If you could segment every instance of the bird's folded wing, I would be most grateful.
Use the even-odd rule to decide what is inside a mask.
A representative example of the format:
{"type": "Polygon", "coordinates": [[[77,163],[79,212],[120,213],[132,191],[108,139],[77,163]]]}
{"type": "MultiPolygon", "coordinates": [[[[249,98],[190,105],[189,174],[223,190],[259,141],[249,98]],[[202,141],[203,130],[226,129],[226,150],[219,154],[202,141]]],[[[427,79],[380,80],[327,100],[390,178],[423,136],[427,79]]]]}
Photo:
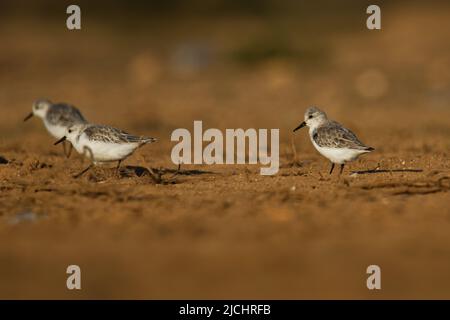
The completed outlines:
{"type": "Polygon", "coordinates": [[[84,134],[92,141],[96,141],[110,143],[119,143],[124,142],[122,137],[125,133],[118,129],[109,126],[97,125],[90,125],[84,130],[84,134]]]}
{"type": "Polygon", "coordinates": [[[61,104],[54,104],[50,109],[47,116],[50,123],[54,124],[58,124],[66,126],[72,125],[76,123],[86,123],[86,120],[78,109],[71,105],[65,104],[59,103],[61,104]]]}
{"type": "Polygon", "coordinates": [[[313,134],[313,138],[317,145],[321,147],[336,148],[345,148],[362,150],[366,150],[368,147],[361,142],[356,136],[353,132],[346,128],[335,122],[332,122],[324,126],[319,127],[313,134]]]}
{"type": "Polygon", "coordinates": [[[129,134],[126,132],[116,128],[108,126],[98,125],[92,125],[86,128],[84,132],[91,140],[112,143],[141,143],[146,142],[147,137],[141,137],[129,134]]]}

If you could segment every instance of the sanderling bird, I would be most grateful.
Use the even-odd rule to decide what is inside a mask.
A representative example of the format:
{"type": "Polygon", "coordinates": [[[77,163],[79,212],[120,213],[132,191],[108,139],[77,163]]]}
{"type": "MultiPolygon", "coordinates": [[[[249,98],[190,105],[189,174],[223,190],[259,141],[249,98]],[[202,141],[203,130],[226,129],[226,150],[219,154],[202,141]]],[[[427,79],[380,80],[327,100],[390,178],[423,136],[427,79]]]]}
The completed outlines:
{"type": "Polygon", "coordinates": [[[95,165],[108,162],[118,161],[116,172],[118,173],[122,161],[133,153],[138,148],[148,143],[157,141],[156,138],[137,136],[132,135],[110,126],[90,124],[77,124],[68,129],[63,137],[54,143],[55,145],[67,140],[71,143],[77,152],[84,155],[90,159],[91,163],[88,167],[78,174],[74,176],[76,178],[81,176],[95,165]]]}
{"type": "MultiPolygon", "coordinates": [[[[28,116],[24,118],[25,122],[35,115],[36,116],[42,119],[46,128],[51,135],[57,139],[63,138],[68,128],[76,124],[86,124],[87,122],[79,110],[73,106],[65,103],[57,103],[55,104],[48,100],[44,99],[39,99],[34,102],[32,106],[32,111],[28,116]]],[[[65,156],[70,157],[72,145],[68,143],[69,151],[66,150],[66,142],[63,145],[65,156]]]]}
{"type": "Polygon", "coordinates": [[[331,175],[336,164],[340,164],[340,175],[342,173],[345,163],[351,161],[355,160],[362,154],[368,153],[374,150],[374,148],[364,145],[356,136],[353,132],[336,122],[328,119],[327,115],[322,111],[314,107],[311,107],[306,110],[303,122],[298,127],[293,130],[294,132],[308,125],[310,138],[312,143],[319,153],[330,160],[332,164],[330,172],[331,175]]]}

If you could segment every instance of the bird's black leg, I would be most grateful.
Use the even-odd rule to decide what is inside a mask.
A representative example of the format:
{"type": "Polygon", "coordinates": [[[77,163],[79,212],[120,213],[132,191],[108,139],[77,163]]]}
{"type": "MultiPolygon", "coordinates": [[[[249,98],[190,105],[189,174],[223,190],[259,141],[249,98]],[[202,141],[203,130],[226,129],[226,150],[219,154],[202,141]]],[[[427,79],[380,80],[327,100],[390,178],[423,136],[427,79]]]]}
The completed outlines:
{"type": "Polygon", "coordinates": [[[75,175],[74,174],[74,178],[78,178],[91,169],[94,165],[92,162],[88,167],[79,173],[75,175]]]}
{"type": "Polygon", "coordinates": [[[333,162],[329,173],[331,175],[334,169],[335,165],[333,162]]]}
{"type": "Polygon", "coordinates": [[[341,175],[343,171],[345,164],[341,164],[340,169],[340,171],[339,175],[341,175]]]}
{"type": "Polygon", "coordinates": [[[88,146],[84,146],[83,151],[83,155],[87,156],[85,155],[88,153],[89,155],[89,159],[90,157],[91,162],[94,162],[94,156],[92,151],[88,146]]]}
{"type": "Polygon", "coordinates": [[[69,150],[67,156],[67,158],[70,158],[73,148],[72,144],[69,142],[68,144],[69,150]]]}
{"type": "Polygon", "coordinates": [[[66,141],[63,141],[63,149],[64,153],[67,158],[70,158],[72,150],[72,148],[73,148],[71,143],[66,141]],[[67,144],[68,146],[65,145],[67,144]],[[68,152],[67,150],[68,148],[68,152]]]}
{"type": "Polygon", "coordinates": [[[62,144],[64,154],[67,158],[66,142],[67,141],[63,141],[62,144]]]}
{"type": "Polygon", "coordinates": [[[83,155],[89,154],[89,158],[91,159],[91,164],[85,169],[79,173],[73,176],[74,178],[78,178],[91,169],[94,165],[94,158],[92,150],[89,147],[85,146],[84,145],[83,151],[83,155]]]}
{"type": "Polygon", "coordinates": [[[120,176],[120,167],[122,160],[119,160],[116,168],[116,174],[119,178],[120,176]]]}

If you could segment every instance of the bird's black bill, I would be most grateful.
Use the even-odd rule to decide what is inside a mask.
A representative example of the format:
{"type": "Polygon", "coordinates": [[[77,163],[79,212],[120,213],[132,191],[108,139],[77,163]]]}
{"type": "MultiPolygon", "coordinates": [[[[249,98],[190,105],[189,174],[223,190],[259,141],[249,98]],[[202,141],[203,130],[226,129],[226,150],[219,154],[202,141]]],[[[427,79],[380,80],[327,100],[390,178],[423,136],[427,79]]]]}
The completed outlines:
{"type": "Polygon", "coordinates": [[[294,132],[306,126],[306,122],[303,121],[300,125],[293,130],[293,132],[294,132]]]}
{"type": "Polygon", "coordinates": [[[24,122],[28,120],[32,117],[33,117],[33,113],[31,113],[25,117],[23,121],[24,121],[24,122]]]}
{"type": "Polygon", "coordinates": [[[60,143],[65,141],[66,139],[65,135],[64,137],[63,137],[54,143],[54,145],[56,145],[60,143]]]}

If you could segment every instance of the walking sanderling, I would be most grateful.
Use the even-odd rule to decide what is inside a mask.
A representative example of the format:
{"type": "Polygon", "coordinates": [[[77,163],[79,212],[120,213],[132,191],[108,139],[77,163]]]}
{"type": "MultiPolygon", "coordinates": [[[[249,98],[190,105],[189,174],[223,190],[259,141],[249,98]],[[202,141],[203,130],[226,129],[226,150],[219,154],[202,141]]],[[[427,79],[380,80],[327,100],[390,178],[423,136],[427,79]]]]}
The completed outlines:
{"type": "Polygon", "coordinates": [[[314,107],[311,107],[306,110],[303,122],[298,127],[293,130],[294,132],[308,125],[310,138],[312,143],[319,153],[330,160],[332,164],[330,174],[331,174],[334,168],[335,164],[340,164],[340,174],[342,173],[345,163],[351,161],[355,160],[361,155],[373,151],[374,149],[363,144],[356,136],[353,132],[334,121],[328,119],[326,113],[314,107]]]}
{"type": "MultiPolygon", "coordinates": [[[[76,124],[83,124],[88,123],[79,110],[73,106],[65,103],[58,103],[54,104],[50,101],[45,99],[40,99],[33,102],[32,111],[24,120],[25,122],[35,115],[42,119],[46,128],[51,135],[57,139],[63,138],[68,128],[76,124]]],[[[69,150],[66,150],[66,143],[64,142],[63,146],[65,155],[69,158],[73,147],[69,142],[68,146],[69,150]]]]}
{"type": "Polygon", "coordinates": [[[90,159],[91,163],[88,167],[78,174],[74,176],[76,178],[82,175],[95,165],[107,162],[111,162],[118,161],[116,172],[118,173],[122,161],[133,153],[138,148],[148,143],[157,141],[157,138],[135,136],[118,129],[109,126],[90,124],[78,124],[67,129],[65,135],[55,143],[55,145],[66,140],[70,141],[77,152],[84,155],[90,159]]]}

